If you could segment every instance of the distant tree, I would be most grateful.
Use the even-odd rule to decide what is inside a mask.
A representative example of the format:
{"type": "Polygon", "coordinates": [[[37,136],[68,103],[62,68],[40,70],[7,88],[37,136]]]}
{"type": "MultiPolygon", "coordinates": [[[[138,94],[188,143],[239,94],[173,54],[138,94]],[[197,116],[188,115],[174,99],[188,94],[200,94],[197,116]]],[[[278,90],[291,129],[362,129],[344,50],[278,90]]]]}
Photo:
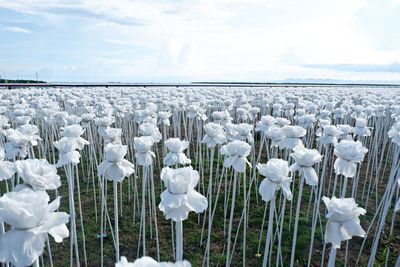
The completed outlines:
{"type": "Polygon", "coordinates": [[[46,83],[45,81],[35,80],[16,80],[4,79],[0,79],[0,84],[11,83],[46,83]]]}

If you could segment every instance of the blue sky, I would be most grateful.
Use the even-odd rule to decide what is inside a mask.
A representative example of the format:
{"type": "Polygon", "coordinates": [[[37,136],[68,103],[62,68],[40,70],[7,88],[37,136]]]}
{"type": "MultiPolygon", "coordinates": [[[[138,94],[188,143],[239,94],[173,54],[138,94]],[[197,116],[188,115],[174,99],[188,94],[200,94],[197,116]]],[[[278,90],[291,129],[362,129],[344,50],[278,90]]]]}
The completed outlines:
{"type": "Polygon", "coordinates": [[[239,81],[270,81],[320,79],[330,79],[364,81],[389,81],[400,82],[400,0],[173,0],[51,0],[0,0],[0,75],[9,79],[21,78],[34,79],[37,72],[40,79],[48,81],[141,82],[239,81]]]}

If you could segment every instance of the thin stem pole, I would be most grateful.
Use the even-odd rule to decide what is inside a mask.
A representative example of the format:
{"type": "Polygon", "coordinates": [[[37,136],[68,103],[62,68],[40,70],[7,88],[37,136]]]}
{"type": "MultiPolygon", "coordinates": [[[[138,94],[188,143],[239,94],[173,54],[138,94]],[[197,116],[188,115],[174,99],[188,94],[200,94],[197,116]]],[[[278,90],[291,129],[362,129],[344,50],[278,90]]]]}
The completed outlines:
{"type": "Polygon", "coordinates": [[[290,266],[293,267],[294,265],[295,251],[296,247],[297,235],[298,226],[299,216],[301,205],[301,200],[303,187],[304,183],[304,179],[303,175],[301,175],[300,180],[298,196],[295,219],[295,223],[293,237],[292,246],[291,257],[290,266]]]}
{"type": "Polygon", "coordinates": [[[176,261],[182,261],[183,259],[183,230],[182,221],[178,221],[175,223],[176,241],[176,261]]]}
{"type": "Polygon", "coordinates": [[[226,253],[226,265],[227,267],[230,266],[230,251],[231,243],[232,225],[234,213],[235,201],[236,193],[237,177],[237,173],[238,172],[234,171],[233,181],[232,198],[231,197],[232,200],[230,216],[228,232],[228,237],[226,253]]]}
{"type": "Polygon", "coordinates": [[[274,196],[270,203],[269,217],[267,235],[265,247],[263,261],[263,267],[266,267],[267,263],[269,257],[268,257],[271,240],[271,235],[272,235],[274,215],[275,205],[275,200],[276,196],[274,196]]]}
{"type": "Polygon", "coordinates": [[[113,181],[114,199],[114,224],[116,247],[115,246],[116,254],[116,262],[119,262],[120,257],[119,248],[119,229],[118,225],[119,221],[118,211],[118,183],[117,181],[113,181]]]}

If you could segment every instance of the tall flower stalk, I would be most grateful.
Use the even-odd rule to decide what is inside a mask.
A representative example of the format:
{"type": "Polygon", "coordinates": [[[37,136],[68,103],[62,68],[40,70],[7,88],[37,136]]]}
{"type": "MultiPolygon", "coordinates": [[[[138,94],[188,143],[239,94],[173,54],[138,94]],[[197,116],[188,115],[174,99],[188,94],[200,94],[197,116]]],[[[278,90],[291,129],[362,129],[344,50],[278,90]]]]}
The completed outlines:
{"type": "MultiPolygon", "coordinates": [[[[116,261],[120,261],[119,242],[119,227],[118,222],[119,218],[118,213],[118,182],[122,182],[124,178],[129,176],[134,173],[134,165],[128,161],[123,158],[127,152],[127,147],[119,144],[109,144],[105,149],[105,160],[98,167],[98,171],[101,176],[104,177],[113,182],[114,202],[114,232],[115,241],[116,261]]],[[[103,179],[103,187],[105,182],[103,179]]],[[[102,234],[104,229],[101,229],[102,234]]],[[[103,237],[101,240],[103,241],[103,237]]]]}
{"type": "Polygon", "coordinates": [[[176,244],[176,261],[182,261],[183,257],[183,229],[182,222],[187,219],[189,212],[192,211],[199,213],[203,212],[207,207],[207,199],[202,195],[193,189],[197,186],[199,179],[199,175],[197,171],[191,167],[186,167],[174,169],[167,167],[163,168],[161,172],[161,179],[164,183],[166,190],[161,193],[161,201],[158,207],[164,214],[166,219],[170,219],[175,222],[176,244]]]}
{"type": "MultiPolygon", "coordinates": [[[[246,165],[251,166],[246,157],[250,154],[251,150],[251,146],[245,142],[241,141],[235,140],[221,147],[221,154],[228,156],[224,160],[224,167],[228,168],[233,167],[233,184],[231,200],[231,208],[229,222],[228,234],[226,254],[226,266],[230,266],[231,262],[231,243],[232,225],[235,206],[236,191],[237,181],[237,177],[239,173],[243,173],[243,195],[246,196],[247,195],[246,186],[247,188],[246,175],[246,165]]],[[[243,266],[245,266],[246,258],[246,238],[247,240],[246,231],[246,223],[244,224],[243,239],[243,266]]],[[[244,199],[244,222],[247,222],[247,201],[245,196],[244,199]]]]}

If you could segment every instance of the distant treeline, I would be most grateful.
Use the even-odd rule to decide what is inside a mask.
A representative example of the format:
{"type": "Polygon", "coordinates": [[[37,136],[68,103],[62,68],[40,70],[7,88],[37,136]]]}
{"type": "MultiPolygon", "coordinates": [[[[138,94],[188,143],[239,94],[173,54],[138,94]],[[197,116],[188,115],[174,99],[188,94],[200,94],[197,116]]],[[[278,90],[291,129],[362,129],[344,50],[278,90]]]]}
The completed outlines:
{"type": "Polygon", "coordinates": [[[0,79],[0,83],[2,84],[7,83],[45,83],[45,81],[29,80],[20,80],[4,79],[0,79]]]}

